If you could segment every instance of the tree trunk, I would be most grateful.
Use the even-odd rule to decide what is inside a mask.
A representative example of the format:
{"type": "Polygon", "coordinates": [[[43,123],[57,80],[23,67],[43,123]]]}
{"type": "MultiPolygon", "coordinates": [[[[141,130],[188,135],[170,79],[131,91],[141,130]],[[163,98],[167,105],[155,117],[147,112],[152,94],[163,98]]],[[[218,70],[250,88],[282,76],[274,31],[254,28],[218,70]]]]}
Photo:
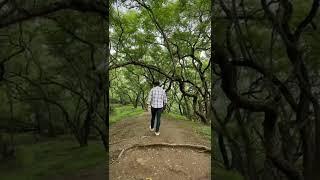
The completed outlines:
{"type": "Polygon", "coordinates": [[[226,147],[224,140],[224,138],[222,134],[218,134],[218,140],[220,151],[222,155],[223,160],[225,168],[228,170],[230,169],[230,166],[229,159],[226,147]]]}
{"type": "MultiPolygon", "coordinates": [[[[272,172],[273,167],[275,167],[280,170],[291,180],[303,180],[303,178],[300,172],[289,162],[284,159],[282,154],[279,131],[278,129],[277,122],[278,117],[276,112],[268,111],[265,112],[265,117],[263,125],[264,129],[264,133],[266,154],[265,171],[269,171],[272,172]],[[272,164],[269,163],[272,162],[272,164]]],[[[264,179],[270,178],[269,173],[265,173],[265,175],[264,179]]]]}

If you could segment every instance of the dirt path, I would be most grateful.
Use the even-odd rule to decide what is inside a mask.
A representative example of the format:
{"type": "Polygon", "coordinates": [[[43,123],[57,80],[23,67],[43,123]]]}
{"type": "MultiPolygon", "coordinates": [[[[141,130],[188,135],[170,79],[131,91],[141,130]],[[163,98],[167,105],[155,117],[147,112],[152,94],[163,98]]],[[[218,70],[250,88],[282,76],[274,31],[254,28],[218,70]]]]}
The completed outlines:
{"type": "Polygon", "coordinates": [[[122,149],[129,147],[135,144],[166,143],[175,144],[189,144],[202,145],[210,147],[210,141],[205,139],[199,135],[195,133],[191,125],[183,121],[175,121],[162,118],[160,130],[160,136],[156,136],[149,131],[149,125],[150,117],[149,113],[146,113],[141,116],[134,118],[129,118],[113,125],[110,129],[109,135],[110,151],[110,172],[109,177],[113,180],[145,180],[149,178],[153,180],[206,180],[211,179],[210,170],[210,154],[200,152],[196,149],[184,148],[159,147],[138,149],[132,149],[126,152],[117,160],[118,156],[122,149]]]}

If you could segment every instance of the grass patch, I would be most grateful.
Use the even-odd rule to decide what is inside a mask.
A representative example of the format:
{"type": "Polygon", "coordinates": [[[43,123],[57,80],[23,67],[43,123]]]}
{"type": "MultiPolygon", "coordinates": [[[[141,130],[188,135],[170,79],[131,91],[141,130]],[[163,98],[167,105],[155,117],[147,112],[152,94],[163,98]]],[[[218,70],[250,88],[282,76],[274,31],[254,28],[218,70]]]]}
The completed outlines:
{"type": "Polygon", "coordinates": [[[213,174],[214,175],[214,179],[225,180],[244,180],[244,177],[242,176],[238,173],[234,171],[228,171],[224,169],[220,168],[215,168],[213,174]]]}
{"type": "Polygon", "coordinates": [[[130,117],[134,117],[139,115],[143,113],[144,111],[143,109],[139,108],[135,108],[131,105],[127,105],[125,106],[115,106],[114,108],[114,112],[110,117],[110,124],[112,124],[126,118],[130,117]]]}
{"type": "Polygon", "coordinates": [[[179,114],[173,113],[163,113],[164,117],[168,119],[175,120],[185,121],[187,123],[191,124],[196,133],[200,134],[202,136],[211,140],[211,126],[206,125],[200,122],[194,121],[191,120],[186,117],[179,114]]]}
{"type": "Polygon", "coordinates": [[[205,137],[211,140],[211,127],[206,125],[200,124],[202,125],[195,125],[195,128],[196,132],[205,137]]]}
{"type": "Polygon", "coordinates": [[[101,165],[102,167],[105,163],[106,153],[100,141],[92,141],[87,147],[79,148],[79,145],[75,141],[70,138],[63,138],[61,137],[54,140],[52,140],[35,144],[23,145],[17,147],[17,157],[13,160],[9,160],[0,165],[0,169],[1,179],[20,180],[34,180],[47,179],[52,176],[68,174],[74,174],[81,169],[89,169],[101,165]]]}
{"type": "Polygon", "coordinates": [[[188,118],[179,114],[173,113],[164,113],[164,116],[169,119],[182,120],[186,121],[190,121],[188,118]]]}

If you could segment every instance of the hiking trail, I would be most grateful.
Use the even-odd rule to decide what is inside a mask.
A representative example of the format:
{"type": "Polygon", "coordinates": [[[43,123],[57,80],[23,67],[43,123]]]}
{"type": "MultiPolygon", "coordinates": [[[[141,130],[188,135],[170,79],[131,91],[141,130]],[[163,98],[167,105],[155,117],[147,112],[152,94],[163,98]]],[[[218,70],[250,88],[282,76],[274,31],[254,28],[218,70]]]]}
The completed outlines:
{"type": "Polygon", "coordinates": [[[210,148],[211,146],[210,140],[203,137],[194,131],[192,125],[184,121],[179,121],[167,119],[161,115],[160,137],[149,131],[150,117],[150,112],[145,112],[142,116],[127,118],[110,126],[109,135],[109,179],[116,180],[206,180],[211,179],[211,160],[210,148]]]}

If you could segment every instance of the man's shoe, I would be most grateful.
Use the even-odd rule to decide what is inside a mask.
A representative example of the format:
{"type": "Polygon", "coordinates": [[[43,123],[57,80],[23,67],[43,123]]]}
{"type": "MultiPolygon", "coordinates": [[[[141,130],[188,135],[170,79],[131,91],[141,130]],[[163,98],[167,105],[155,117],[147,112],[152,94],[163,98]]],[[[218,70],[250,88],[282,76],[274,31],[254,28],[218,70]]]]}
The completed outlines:
{"type": "Polygon", "coordinates": [[[151,128],[151,126],[149,127],[150,131],[154,131],[154,128],[151,128]]]}
{"type": "Polygon", "coordinates": [[[155,132],[155,135],[158,136],[160,135],[160,132],[155,132]]]}

